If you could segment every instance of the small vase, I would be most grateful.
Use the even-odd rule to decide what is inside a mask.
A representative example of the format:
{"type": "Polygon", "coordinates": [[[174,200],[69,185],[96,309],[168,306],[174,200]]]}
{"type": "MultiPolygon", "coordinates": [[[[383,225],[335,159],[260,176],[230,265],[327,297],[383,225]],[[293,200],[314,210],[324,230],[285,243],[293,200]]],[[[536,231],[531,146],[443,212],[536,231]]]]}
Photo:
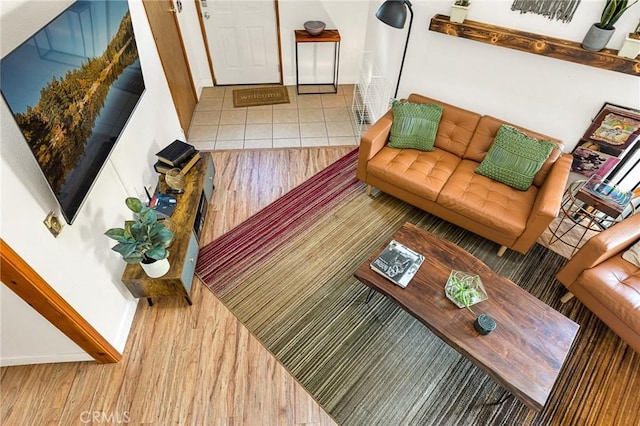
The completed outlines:
{"type": "Polygon", "coordinates": [[[156,278],[160,277],[164,275],[169,271],[170,267],[169,262],[167,258],[160,260],[145,258],[140,264],[143,269],[148,276],[152,278],[156,278]]]}
{"type": "Polygon", "coordinates": [[[588,31],[584,38],[582,43],[582,47],[586,50],[593,51],[599,51],[605,48],[614,33],[615,29],[604,29],[600,28],[595,24],[593,24],[588,31]]]}
{"type": "Polygon", "coordinates": [[[618,52],[618,56],[634,59],[640,54],[640,39],[631,38],[627,36],[624,43],[622,47],[618,52]]]}
{"type": "Polygon", "coordinates": [[[468,13],[469,6],[462,6],[454,4],[451,7],[450,22],[461,23],[463,23],[468,13]]]}

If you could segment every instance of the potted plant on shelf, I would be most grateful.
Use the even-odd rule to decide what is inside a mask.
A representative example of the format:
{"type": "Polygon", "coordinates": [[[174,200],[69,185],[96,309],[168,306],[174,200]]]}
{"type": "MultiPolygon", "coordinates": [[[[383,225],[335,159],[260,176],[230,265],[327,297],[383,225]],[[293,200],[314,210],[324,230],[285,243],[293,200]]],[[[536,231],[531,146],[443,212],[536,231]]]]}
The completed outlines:
{"type": "Polygon", "coordinates": [[[147,275],[153,278],[157,278],[168,272],[170,265],[168,259],[169,253],[167,249],[173,238],[173,234],[162,222],[158,221],[157,214],[154,208],[145,206],[138,198],[130,197],[125,200],[126,206],[134,213],[134,219],[125,221],[124,228],[112,228],[104,232],[106,236],[118,242],[112,249],[120,254],[127,263],[134,264],[139,263],[147,275]]]}
{"type": "Polygon", "coordinates": [[[470,4],[470,0],[457,0],[451,7],[450,22],[461,23],[465,20],[467,15],[470,4]]]}
{"type": "Polygon", "coordinates": [[[582,47],[587,50],[594,51],[599,51],[605,48],[615,30],[615,24],[625,11],[639,1],[637,0],[631,3],[627,0],[606,0],[605,6],[602,13],[600,21],[592,25],[585,36],[582,43],[582,47]]]}
{"type": "Polygon", "coordinates": [[[622,47],[618,53],[619,56],[634,59],[640,54],[640,22],[636,27],[634,31],[628,34],[622,47]]]}

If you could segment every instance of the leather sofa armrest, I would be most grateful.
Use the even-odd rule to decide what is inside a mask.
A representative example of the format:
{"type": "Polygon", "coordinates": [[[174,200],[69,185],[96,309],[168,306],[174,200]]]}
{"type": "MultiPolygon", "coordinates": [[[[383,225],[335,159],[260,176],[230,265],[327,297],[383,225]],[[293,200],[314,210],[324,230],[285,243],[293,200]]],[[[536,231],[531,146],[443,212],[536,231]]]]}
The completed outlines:
{"type": "Polygon", "coordinates": [[[361,181],[366,182],[367,170],[366,172],[367,162],[377,154],[385,145],[388,139],[390,133],[390,129],[392,124],[393,114],[391,110],[389,110],[379,119],[371,127],[361,138],[359,148],[358,167],[356,173],[356,177],[361,181]]]}
{"type": "Polygon", "coordinates": [[[640,214],[636,214],[622,221],[617,223],[589,239],[575,254],[556,275],[557,279],[568,288],[572,285],[584,270],[595,266],[618,254],[640,239],[640,214]]]}
{"type": "Polygon", "coordinates": [[[512,249],[522,253],[526,253],[553,220],[557,217],[562,201],[562,199],[569,176],[572,162],[572,156],[568,154],[564,154],[554,162],[543,184],[539,189],[528,220],[527,225],[523,233],[513,245],[512,249]]]}

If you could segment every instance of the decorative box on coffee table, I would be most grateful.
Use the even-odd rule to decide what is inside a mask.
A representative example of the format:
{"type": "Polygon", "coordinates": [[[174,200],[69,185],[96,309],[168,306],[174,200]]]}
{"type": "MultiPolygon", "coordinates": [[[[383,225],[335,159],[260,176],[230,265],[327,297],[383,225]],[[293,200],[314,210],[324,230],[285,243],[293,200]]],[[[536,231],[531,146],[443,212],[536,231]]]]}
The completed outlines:
{"type": "MultiPolygon", "coordinates": [[[[177,205],[170,219],[175,224],[174,239],[169,249],[170,270],[160,278],[149,278],[138,264],[127,265],[121,279],[135,298],[146,298],[151,307],[153,297],[179,296],[184,297],[188,304],[192,304],[190,296],[191,287],[199,249],[199,240],[203,228],[208,206],[214,187],[213,182],[215,171],[210,153],[202,152],[200,161],[187,173],[184,193],[176,195],[177,205]]],[[[161,177],[156,192],[163,192],[168,188],[161,177]]]]}

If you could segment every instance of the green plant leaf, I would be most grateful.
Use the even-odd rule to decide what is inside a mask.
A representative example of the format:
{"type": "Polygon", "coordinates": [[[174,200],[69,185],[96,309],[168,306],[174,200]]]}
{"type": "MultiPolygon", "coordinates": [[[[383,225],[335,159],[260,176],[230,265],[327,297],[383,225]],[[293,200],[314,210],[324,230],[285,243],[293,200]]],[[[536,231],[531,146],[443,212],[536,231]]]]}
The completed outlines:
{"type": "Polygon", "coordinates": [[[112,228],[108,230],[103,234],[110,238],[120,242],[126,240],[127,238],[125,235],[125,230],[122,228],[112,228]]]}
{"type": "Polygon", "coordinates": [[[123,258],[131,256],[131,255],[137,251],[137,245],[133,242],[125,242],[123,243],[119,243],[112,247],[112,251],[113,250],[117,252],[123,256],[123,258]]]}
{"type": "Polygon", "coordinates": [[[167,258],[169,253],[167,249],[164,247],[155,247],[143,253],[146,255],[146,256],[157,260],[161,260],[167,258]]]}
{"type": "Polygon", "coordinates": [[[131,256],[123,257],[123,258],[127,263],[131,264],[135,264],[140,263],[143,259],[143,255],[137,252],[130,255],[131,256]]]}
{"type": "Polygon", "coordinates": [[[604,8],[602,13],[600,22],[598,26],[603,29],[613,30],[615,24],[619,19],[625,11],[639,1],[637,0],[629,4],[628,0],[607,0],[604,8]]]}
{"type": "Polygon", "coordinates": [[[143,208],[144,207],[142,203],[138,198],[133,197],[130,197],[126,198],[125,203],[129,209],[135,213],[139,213],[143,208]]]}

